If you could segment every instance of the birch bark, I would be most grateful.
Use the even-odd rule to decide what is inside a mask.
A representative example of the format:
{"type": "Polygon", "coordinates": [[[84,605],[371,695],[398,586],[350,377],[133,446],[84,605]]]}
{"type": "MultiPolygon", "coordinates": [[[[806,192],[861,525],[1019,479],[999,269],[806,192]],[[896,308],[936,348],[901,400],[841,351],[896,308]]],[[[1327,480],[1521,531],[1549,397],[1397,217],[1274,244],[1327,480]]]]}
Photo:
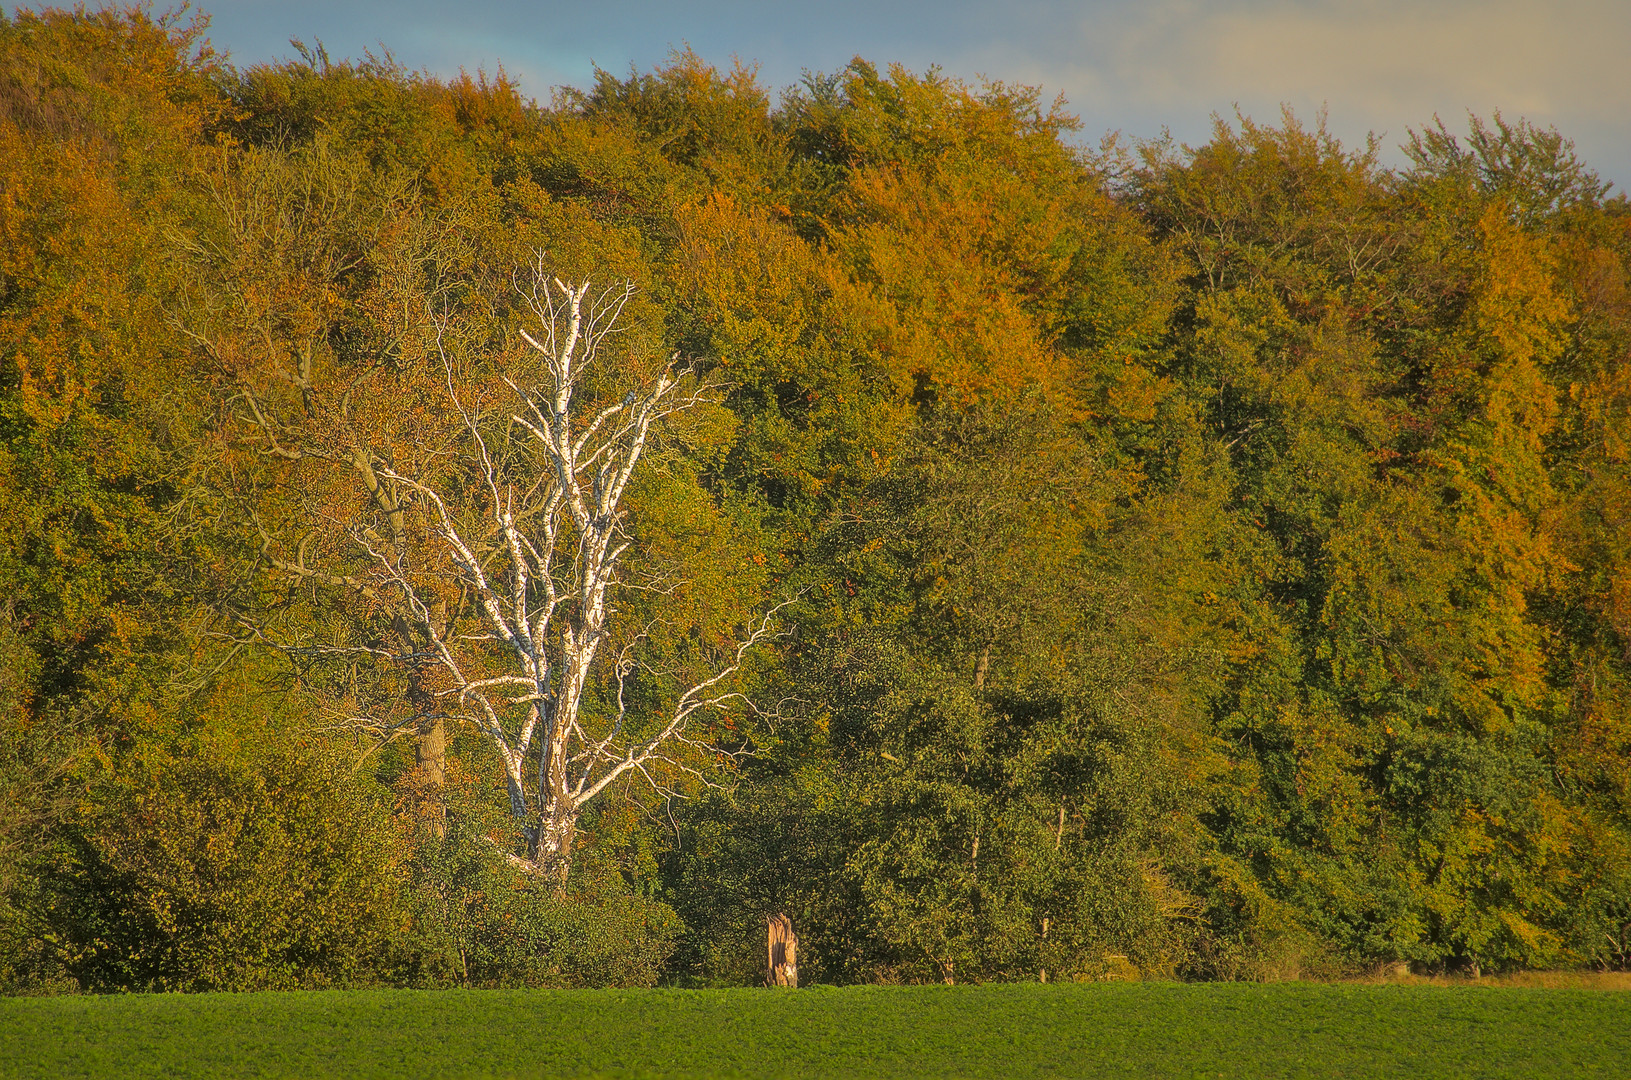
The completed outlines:
{"type": "Polygon", "coordinates": [[[381,460],[372,467],[380,479],[403,493],[407,513],[420,517],[421,550],[405,551],[365,525],[351,531],[370,561],[368,588],[396,599],[414,624],[428,663],[439,669],[441,711],[481,730],[502,764],[513,815],[525,838],[525,853],[511,857],[531,871],[563,879],[570,868],[573,841],[583,807],[624,778],[664,786],[658,774],[687,768],[688,726],[699,714],[746,702],[731,684],[749,650],[774,635],[776,608],[756,620],[719,667],[684,687],[660,716],[630,717],[625,680],[639,668],[638,637],[609,655],[611,622],[630,545],[624,498],[663,419],[697,405],[709,394],[672,361],[616,401],[597,401],[587,387],[590,373],[634,292],[631,286],[562,281],[537,264],[518,286],[534,324],[519,332],[542,372],[531,385],[502,379],[511,396],[507,410],[484,412],[467,404],[445,349],[446,395],[462,426],[458,444],[443,455],[457,464],[432,476],[404,472],[381,460]],[[466,622],[438,615],[448,570],[457,583],[466,622]],[[602,693],[590,701],[597,670],[602,693]]]}

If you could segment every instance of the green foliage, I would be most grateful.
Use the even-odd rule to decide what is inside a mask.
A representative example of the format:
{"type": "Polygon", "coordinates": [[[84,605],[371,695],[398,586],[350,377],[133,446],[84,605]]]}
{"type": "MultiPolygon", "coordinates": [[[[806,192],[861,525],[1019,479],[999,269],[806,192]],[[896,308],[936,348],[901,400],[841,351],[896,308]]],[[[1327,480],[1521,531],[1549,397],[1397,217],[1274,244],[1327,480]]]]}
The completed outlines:
{"type": "Polygon", "coordinates": [[[256,717],[265,702],[251,699],[235,704],[208,702],[189,730],[162,741],[143,740],[91,772],[82,807],[65,821],[43,874],[42,906],[30,913],[63,970],[87,990],[249,990],[367,984],[387,976],[400,930],[401,857],[376,784],[354,774],[347,754],[285,717],[256,717]]]}
{"type": "Polygon", "coordinates": [[[408,899],[413,918],[410,965],[404,980],[415,985],[482,987],[644,987],[656,984],[671,952],[677,927],[673,911],[665,905],[629,891],[614,868],[592,861],[577,868],[566,890],[510,865],[497,839],[505,836],[508,824],[502,808],[484,804],[473,777],[454,775],[453,785],[458,794],[448,800],[449,817],[443,833],[423,833],[415,842],[408,899]]]}

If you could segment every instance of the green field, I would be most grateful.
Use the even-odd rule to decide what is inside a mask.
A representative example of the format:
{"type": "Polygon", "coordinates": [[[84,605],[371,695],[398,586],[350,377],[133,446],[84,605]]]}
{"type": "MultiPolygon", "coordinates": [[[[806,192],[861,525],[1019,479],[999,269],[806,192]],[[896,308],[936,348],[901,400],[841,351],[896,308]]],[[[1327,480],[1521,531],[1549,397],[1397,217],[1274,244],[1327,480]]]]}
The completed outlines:
{"type": "Polygon", "coordinates": [[[251,1077],[860,1076],[1413,1077],[1623,1077],[1631,1075],[1631,992],[1464,987],[1119,984],[1048,986],[1030,984],[975,987],[864,987],[792,991],[398,991],[231,995],[87,997],[0,1000],[0,1074],[9,1077],[251,1077]]]}

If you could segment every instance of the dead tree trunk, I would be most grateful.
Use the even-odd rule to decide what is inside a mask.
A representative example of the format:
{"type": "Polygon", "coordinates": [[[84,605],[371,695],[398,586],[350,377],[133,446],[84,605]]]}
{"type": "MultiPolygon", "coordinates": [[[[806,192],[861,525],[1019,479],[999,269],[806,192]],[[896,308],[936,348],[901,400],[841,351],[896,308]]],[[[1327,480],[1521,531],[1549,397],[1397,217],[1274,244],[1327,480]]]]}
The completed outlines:
{"type": "Polygon", "coordinates": [[[666,419],[709,400],[714,388],[695,384],[674,358],[621,398],[594,399],[587,388],[598,355],[616,333],[632,284],[595,291],[587,281],[569,286],[538,266],[517,285],[539,326],[519,333],[535,357],[512,367],[533,373],[528,388],[499,375],[514,396],[512,408],[499,408],[477,383],[461,398],[466,374],[443,344],[460,340],[457,326],[442,323],[437,343],[446,376],[446,403],[463,427],[463,438],[445,441],[429,459],[403,471],[385,459],[364,461],[363,479],[386,493],[350,530],[369,566],[364,586],[398,604],[411,628],[410,670],[435,668],[437,687],[420,715],[445,715],[483,731],[503,767],[515,824],[526,840],[526,854],[509,856],[527,871],[564,881],[569,873],[575,827],[584,806],[622,778],[643,780],[662,790],[666,774],[696,771],[686,759],[710,750],[687,735],[693,716],[749,703],[729,687],[749,649],[775,636],[775,607],[757,621],[719,668],[704,668],[655,715],[624,698],[625,681],[639,669],[638,636],[620,638],[612,621],[623,580],[624,557],[636,540],[622,498],[666,419]],[[453,626],[446,609],[456,587],[465,622],[453,626]],[[614,658],[600,655],[613,639],[623,646],[614,658]]]}
{"type": "Polygon", "coordinates": [[[766,982],[767,986],[783,986],[796,988],[798,984],[797,953],[797,939],[789,919],[784,914],[768,917],[768,950],[769,972],[766,982]]]}

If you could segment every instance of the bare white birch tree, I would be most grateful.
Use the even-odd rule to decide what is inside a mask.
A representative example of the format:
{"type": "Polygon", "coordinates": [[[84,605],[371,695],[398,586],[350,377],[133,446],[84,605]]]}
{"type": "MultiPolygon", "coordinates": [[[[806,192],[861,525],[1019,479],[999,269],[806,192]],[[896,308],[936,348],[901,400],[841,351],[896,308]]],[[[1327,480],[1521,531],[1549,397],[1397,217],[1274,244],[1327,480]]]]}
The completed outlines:
{"type": "Polygon", "coordinates": [[[623,498],[662,421],[703,401],[709,388],[696,386],[673,361],[620,398],[580,411],[590,374],[635,290],[561,281],[539,263],[517,284],[536,326],[520,334],[540,362],[534,386],[501,377],[513,396],[508,410],[479,410],[462,395],[449,353],[442,349],[448,399],[462,426],[457,445],[442,456],[456,464],[415,476],[380,461],[376,473],[402,493],[404,512],[419,518],[421,542],[404,546],[364,522],[350,531],[369,559],[368,589],[398,597],[428,648],[412,662],[441,669],[435,694],[447,716],[467,721],[484,733],[503,765],[513,815],[526,838],[526,855],[512,857],[530,870],[554,876],[567,874],[576,825],[585,805],[624,777],[659,785],[696,749],[687,726],[699,713],[746,701],[731,685],[747,652],[774,634],[775,608],[759,617],[714,670],[693,679],[656,715],[630,716],[625,680],[639,667],[637,635],[621,649],[610,650],[610,625],[630,544],[623,498]],[[462,598],[451,605],[436,594],[446,586],[450,568],[462,598]],[[607,691],[591,701],[591,681],[598,670],[607,691]]]}

